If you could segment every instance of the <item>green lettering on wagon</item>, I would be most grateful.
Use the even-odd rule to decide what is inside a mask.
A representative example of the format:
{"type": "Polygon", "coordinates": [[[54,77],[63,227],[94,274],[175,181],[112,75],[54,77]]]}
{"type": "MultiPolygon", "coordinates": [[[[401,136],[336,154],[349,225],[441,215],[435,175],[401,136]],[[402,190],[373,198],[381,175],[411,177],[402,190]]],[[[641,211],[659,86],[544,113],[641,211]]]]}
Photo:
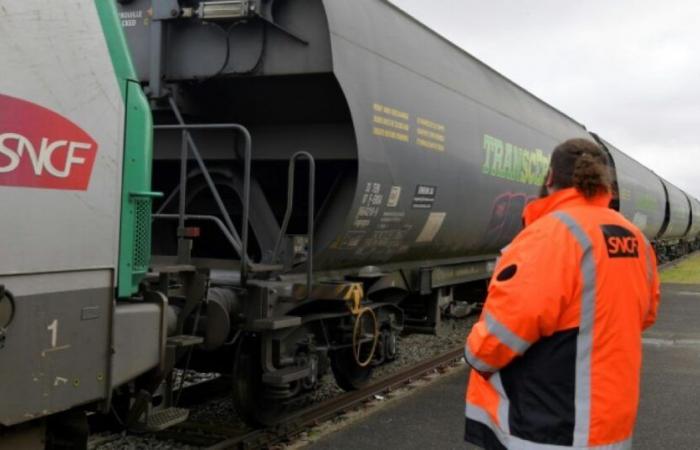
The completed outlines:
{"type": "Polygon", "coordinates": [[[485,134],[483,139],[484,161],[482,168],[483,174],[524,184],[539,186],[543,185],[550,163],[550,157],[539,149],[530,150],[485,134]]]}

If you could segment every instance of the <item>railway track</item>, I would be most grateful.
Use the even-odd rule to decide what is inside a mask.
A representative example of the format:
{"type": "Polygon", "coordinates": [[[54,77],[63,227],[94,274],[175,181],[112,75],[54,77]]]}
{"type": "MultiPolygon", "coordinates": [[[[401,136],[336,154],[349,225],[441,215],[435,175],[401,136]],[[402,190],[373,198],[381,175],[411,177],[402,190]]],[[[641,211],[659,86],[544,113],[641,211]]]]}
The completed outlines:
{"type": "Polygon", "coordinates": [[[378,380],[360,390],[342,394],[294,413],[281,424],[271,428],[254,430],[218,425],[190,422],[158,434],[158,439],[171,441],[204,448],[208,450],[235,449],[249,450],[269,447],[293,439],[309,427],[329,420],[362,405],[375,396],[401,387],[434,371],[448,366],[462,358],[463,350],[461,346],[452,350],[414,365],[378,380]]]}

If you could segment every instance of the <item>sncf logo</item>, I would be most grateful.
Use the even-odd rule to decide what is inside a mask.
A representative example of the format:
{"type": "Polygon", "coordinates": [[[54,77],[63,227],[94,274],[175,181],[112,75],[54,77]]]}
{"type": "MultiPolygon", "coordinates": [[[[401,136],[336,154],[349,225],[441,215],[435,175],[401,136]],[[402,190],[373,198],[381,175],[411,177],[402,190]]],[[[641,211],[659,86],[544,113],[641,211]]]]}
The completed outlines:
{"type": "Polygon", "coordinates": [[[0,94],[0,186],[10,186],[87,191],[98,146],[96,142],[84,131],[66,118],[48,109],[30,102],[0,94]]]}
{"type": "Polygon", "coordinates": [[[601,227],[605,240],[609,257],[613,258],[630,257],[638,257],[638,250],[639,244],[637,239],[633,232],[623,227],[616,225],[602,225],[601,227]]]}

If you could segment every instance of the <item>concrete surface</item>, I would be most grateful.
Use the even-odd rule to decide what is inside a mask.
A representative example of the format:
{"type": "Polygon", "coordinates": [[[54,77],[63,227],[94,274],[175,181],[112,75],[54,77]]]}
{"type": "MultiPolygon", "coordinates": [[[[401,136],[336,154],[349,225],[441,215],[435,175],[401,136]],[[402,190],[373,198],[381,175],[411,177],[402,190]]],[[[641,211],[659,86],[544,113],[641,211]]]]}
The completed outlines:
{"type": "MultiPolygon", "coordinates": [[[[664,285],[662,289],[662,303],[657,324],[645,334],[641,401],[633,448],[637,450],[689,450],[700,449],[700,286],[684,285],[664,285]]],[[[463,414],[463,400],[467,371],[465,367],[375,412],[364,419],[321,439],[307,447],[314,450],[375,449],[379,450],[402,449],[470,449],[463,440],[464,423],[463,414]]]]}

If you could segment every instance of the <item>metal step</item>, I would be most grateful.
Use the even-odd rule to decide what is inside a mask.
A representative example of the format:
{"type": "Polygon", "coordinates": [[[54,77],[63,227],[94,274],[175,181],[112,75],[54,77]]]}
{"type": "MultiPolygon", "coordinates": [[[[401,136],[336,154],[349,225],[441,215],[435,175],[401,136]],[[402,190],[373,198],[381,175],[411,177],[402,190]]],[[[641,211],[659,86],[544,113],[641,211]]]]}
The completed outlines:
{"type": "Polygon", "coordinates": [[[193,265],[185,264],[181,264],[175,265],[154,266],[152,272],[149,273],[149,275],[165,274],[165,273],[172,274],[187,272],[196,272],[197,268],[193,265]]]}
{"type": "Polygon", "coordinates": [[[302,325],[302,318],[299,316],[278,316],[269,318],[252,320],[249,324],[246,324],[245,328],[250,331],[266,331],[297,327],[302,325]]]}
{"type": "Polygon", "coordinates": [[[172,336],[167,339],[167,345],[172,346],[178,348],[183,348],[200,344],[204,341],[203,337],[198,336],[186,335],[179,335],[175,336],[172,336]]]}
{"type": "Polygon", "coordinates": [[[171,407],[169,408],[165,408],[158,411],[149,413],[147,416],[147,423],[138,425],[139,431],[152,432],[156,432],[161,431],[178,424],[182,423],[188,419],[190,410],[182,408],[171,407]]]}

